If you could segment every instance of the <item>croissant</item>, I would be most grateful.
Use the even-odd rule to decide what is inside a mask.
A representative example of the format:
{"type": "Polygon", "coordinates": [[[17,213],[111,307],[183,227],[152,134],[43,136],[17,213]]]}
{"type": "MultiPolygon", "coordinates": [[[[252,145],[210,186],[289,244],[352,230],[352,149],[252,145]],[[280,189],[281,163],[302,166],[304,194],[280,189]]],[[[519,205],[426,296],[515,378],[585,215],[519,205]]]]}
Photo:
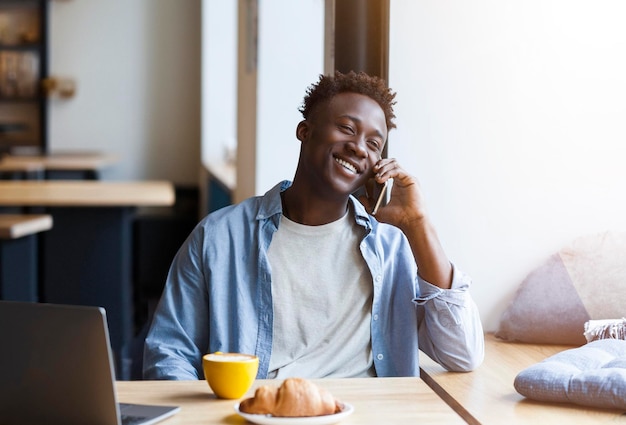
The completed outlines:
{"type": "Polygon", "coordinates": [[[253,398],[249,398],[240,402],[240,410],[245,413],[258,414],[270,414],[277,417],[302,417],[327,415],[336,413],[341,410],[340,403],[326,390],[305,379],[299,378],[287,378],[278,388],[270,386],[262,386],[257,389],[253,398]]]}

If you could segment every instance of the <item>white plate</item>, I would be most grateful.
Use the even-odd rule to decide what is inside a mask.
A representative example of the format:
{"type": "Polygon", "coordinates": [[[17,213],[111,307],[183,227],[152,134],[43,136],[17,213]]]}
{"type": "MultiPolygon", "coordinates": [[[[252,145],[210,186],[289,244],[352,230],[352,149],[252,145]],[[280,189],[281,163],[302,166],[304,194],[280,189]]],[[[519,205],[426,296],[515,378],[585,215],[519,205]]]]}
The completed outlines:
{"type": "Polygon", "coordinates": [[[247,420],[260,425],[328,425],[335,424],[353,413],[354,409],[353,406],[347,403],[342,403],[343,407],[341,411],[335,414],[309,417],[276,417],[269,415],[252,414],[241,412],[239,409],[239,402],[234,407],[236,412],[247,420]]]}

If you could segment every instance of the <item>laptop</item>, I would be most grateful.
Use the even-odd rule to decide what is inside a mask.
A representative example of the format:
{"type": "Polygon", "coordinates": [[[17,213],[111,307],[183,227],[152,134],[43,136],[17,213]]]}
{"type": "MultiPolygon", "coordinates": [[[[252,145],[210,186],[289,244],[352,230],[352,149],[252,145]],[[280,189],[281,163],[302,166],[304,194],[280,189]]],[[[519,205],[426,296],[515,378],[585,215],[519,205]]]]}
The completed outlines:
{"type": "Polygon", "coordinates": [[[115,388],[115,375],[109,339],[105,310],[99,307],[77,306],[6,301],[0,301],[0,424],[15,425],[53,424],[74,425],[149,425],[160,421],[180,411],[179,406],[158,406],[117,403],[115,388]]]}

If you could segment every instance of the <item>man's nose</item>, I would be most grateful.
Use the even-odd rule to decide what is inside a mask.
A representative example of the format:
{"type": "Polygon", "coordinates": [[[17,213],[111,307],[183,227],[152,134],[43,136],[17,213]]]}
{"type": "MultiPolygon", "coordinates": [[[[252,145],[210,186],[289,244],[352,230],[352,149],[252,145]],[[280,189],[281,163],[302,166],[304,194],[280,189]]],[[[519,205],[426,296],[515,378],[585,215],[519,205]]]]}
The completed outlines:
{"type": "Polygon", "coordinates": [[[349,145],[350,148],[357,156],[364,157],[364,158],[368,156],[368,153],[365,139],[361,137],[359,137],[350,142],[349,145]]]}

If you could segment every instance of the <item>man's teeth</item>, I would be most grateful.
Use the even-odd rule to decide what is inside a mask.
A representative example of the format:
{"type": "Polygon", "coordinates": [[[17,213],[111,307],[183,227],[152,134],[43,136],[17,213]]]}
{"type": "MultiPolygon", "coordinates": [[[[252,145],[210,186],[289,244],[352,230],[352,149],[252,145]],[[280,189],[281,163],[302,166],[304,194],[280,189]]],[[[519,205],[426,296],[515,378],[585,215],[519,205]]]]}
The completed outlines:
{"type": "Polygon", "coordinates": [[[356,174],[357,173],[357,169],[351,164],[341,159],[337,158],[335,158],[336,161],[345,168],[352,172],[356,174]]]}

